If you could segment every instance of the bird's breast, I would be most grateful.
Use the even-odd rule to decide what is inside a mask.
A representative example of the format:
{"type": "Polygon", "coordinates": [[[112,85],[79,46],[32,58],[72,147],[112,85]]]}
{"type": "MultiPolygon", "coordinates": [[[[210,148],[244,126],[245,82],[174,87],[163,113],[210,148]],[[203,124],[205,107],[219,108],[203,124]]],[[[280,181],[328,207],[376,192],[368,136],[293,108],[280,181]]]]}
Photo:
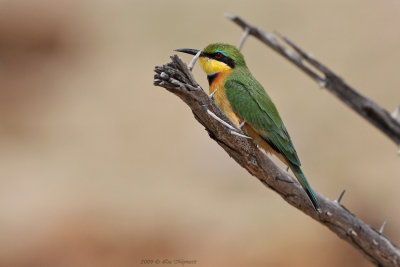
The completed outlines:
{"type": "Polygon", "coordinates": [[[213,75],[217,75],[212,79],[212,81],[210,84],[209,91],[211,95],[216,89],[216,91],[214,95],[214,100],[216,104],[225,114],[237,127],[241,124],[241,119],[232,108],[226,96],[224,85],[227,77],[230,74],[231,70],[227,70],[213,75]]]}
{"type": "MultiPolygon", "coordinates": [[[[226,71],[213,74],[212,80],[209,88],[210,94],[217,90],[214,95],[214,100],[216,104],[235,125],[237,128],[242,123],[243,119],[235,112],[231,106],[229,101],[226,96],[224,85],[227,78],[231,71],[226,71]]],[[[253,142],[260,146],[264,151],[275,155],[286,164],[287,160],[278,152],[267,143],[257,132],[252,125],[246,123],[242,129],[246,134],[252,138],[253,142]]],[[[265,132],[264,135],[268,135],[265,132]]]]}

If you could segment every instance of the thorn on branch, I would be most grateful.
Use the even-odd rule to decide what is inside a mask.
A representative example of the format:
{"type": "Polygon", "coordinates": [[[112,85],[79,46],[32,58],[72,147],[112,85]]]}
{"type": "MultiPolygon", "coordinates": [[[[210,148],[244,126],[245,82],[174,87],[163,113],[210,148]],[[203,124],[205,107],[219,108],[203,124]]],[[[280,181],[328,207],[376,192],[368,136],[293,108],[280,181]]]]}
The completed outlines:
{"type": "Polygon", "coordinates": [[[324,78],[324,80],[319,80],[318,83],[321,89],[325,88],[327,84],[327,82],[324,78]]]}
{"type": "Polygon", "coordinates": [[[188,66],[188,68],[191,72],[193,69],[195,64],[200,56],[200,55],[202,51],[200,50],[199,50],[196,55],[195,55],[191,61],[188,66]]]}
{"type": "Polygon", "coordinates": [[[210,95],[209,93],[209,98],[212,99],[213,99],[214,96],[218,89],[215,89],[210,95]]]}
{"type": "Polygon", "coordinates": [[[246,27],[240,40],[237,46],[237,47],[240,51],[242,47],[243,47],[244,43],[246,40],[249,34],[250,30],[250,28],[246,27]]]}
{"type": "Polygon", "coordinates": [[[347,190],[343,190],[339,196],[335,201],[336,203],[340,204],[341,201],[346,191],[347,190]]]}
{"type": "Polygon", "coordinates": [[[246,135],[244,135],[235,131],[231,130],[230,133],[237,136],[248,139],[252,139],[252,138],[246,135]]]}
{"type": "Polygon", "coordinates": [[[350,227],[349,232],[350,234],[354,236],[358,236],[358,234],[351,228],[350,227]]]}
{"type": "MultiPolygon", "coordinates": [[[[204,105],[202,105],[202,108],[213,118],[222,124],[230,129],[230,131],[229,129],[230,134],[240,137],[248,139],[252,139],[251,137],[237,132],[235,132],[239,129],[237,129],[217,116],[216,114],[211,111],[204,105]]],[[[212,95],[211,96],[212,98],[212,95]]]]}
{"type": "Polygon", "coordinates": [[[394,111],[391,115],[393,118],[397,120],[400,112],[400,104],[394,111]]]}
{"type": "Polygon", "coordinates": [[[202,106],[210,116],[222,124],[227,127],[231,130],[236,130],[235,128],[228,123],[223,120],[216,115],[216,114],[211,111],[204,105],[202,106]]]}
{"type": "Polygon", "coordinates": [[[379,230],[379,233],[382,234],[386,225],[387,221],[386,223],[386,220],[385,220],[379,230]]]}

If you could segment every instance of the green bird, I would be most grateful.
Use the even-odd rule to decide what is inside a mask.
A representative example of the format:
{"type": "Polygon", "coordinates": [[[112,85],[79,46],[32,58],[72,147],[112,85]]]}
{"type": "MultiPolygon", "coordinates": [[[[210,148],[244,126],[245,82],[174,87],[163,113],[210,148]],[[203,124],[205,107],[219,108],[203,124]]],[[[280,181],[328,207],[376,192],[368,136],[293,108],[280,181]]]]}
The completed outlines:
{"type": "MultiPolygon", "coordinates": [[[[233,124],[240,128],[260,147],[267,152],[274,154],[291,169],[308,196],[317,211],[320,206],[318,200],[301,169],[301,164],[293,144],[286,128],[274,104],[262,86],[253,76],[246,65],[243,55],[236,47],[228,44],[220,43],[215,43],[207,46],[200,53],[199,59],[202,69],[206,72],[209,84],[210,94],[214,96],[214,101],[227,116],[231,120],[233,124]]],[[[195,55],[200,51],[195,49],[177,49],[177,51],[195,55]]]]}

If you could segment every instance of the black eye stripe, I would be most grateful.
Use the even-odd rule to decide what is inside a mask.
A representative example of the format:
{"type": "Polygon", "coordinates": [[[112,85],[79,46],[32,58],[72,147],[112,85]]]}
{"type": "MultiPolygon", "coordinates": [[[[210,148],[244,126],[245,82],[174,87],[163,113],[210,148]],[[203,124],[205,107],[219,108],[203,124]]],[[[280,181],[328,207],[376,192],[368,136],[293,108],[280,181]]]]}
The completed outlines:
{"type": "Polygon", "coordinates": [[[231,58],[224,56],[222,58],[218,59],[219,61],[223,62],[232,68],[236,67],[235,66],[234,60],[231,58]]]}
{"type": "Polygon", "coordinates": [[[204,53],[204,55],[208,57],[224,63],[233,68],[235,67],[235,64],[233,59],[226,56],[219,52],[215,53],[204,53]]]}

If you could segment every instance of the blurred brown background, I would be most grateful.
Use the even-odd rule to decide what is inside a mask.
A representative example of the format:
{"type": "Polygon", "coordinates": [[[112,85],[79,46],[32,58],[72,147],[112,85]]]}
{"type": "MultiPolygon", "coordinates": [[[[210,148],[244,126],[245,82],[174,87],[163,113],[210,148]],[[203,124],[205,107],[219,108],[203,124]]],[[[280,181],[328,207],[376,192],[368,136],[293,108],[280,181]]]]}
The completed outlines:
{"type": "MultiPolygon", "coordinates": [[[[166,63],[175,48],[202,48],[212,42],[221,41],[237,44],[242,31],[223,16],[225,12],[235,13],[268,31],[276,30],[288,36],[342,76],[364,94],[391,111],[400,103],[399,46],[400,2],[396,0],[378,1],[248,1],[239,4],[228,1],[83,1],[4,1],[0,4],[0,266],[139,266],[142,259],[197,260],[197,266],[369,266],[368,262],[354,249],[322,226],[288,205],[240,167],[217,145],[210,139],[183,102],[163,89],[152,85],[154,66],[166,63]]],[[[395,144],[286,61],[255,39],[249,38],[243,49],[249,67],[276,103],[295,144],[309,180],[315,189],[331,199],[336,198],[343,188],[347,190],[343,204],[373,227],[379,228],[384,220],[388,221],[385,233],[395,243],[400,244],[399,186],[400,162],[395,144]]],[[[195,77],[207,89],[205,76],[196,65],[195,77]]]]}

